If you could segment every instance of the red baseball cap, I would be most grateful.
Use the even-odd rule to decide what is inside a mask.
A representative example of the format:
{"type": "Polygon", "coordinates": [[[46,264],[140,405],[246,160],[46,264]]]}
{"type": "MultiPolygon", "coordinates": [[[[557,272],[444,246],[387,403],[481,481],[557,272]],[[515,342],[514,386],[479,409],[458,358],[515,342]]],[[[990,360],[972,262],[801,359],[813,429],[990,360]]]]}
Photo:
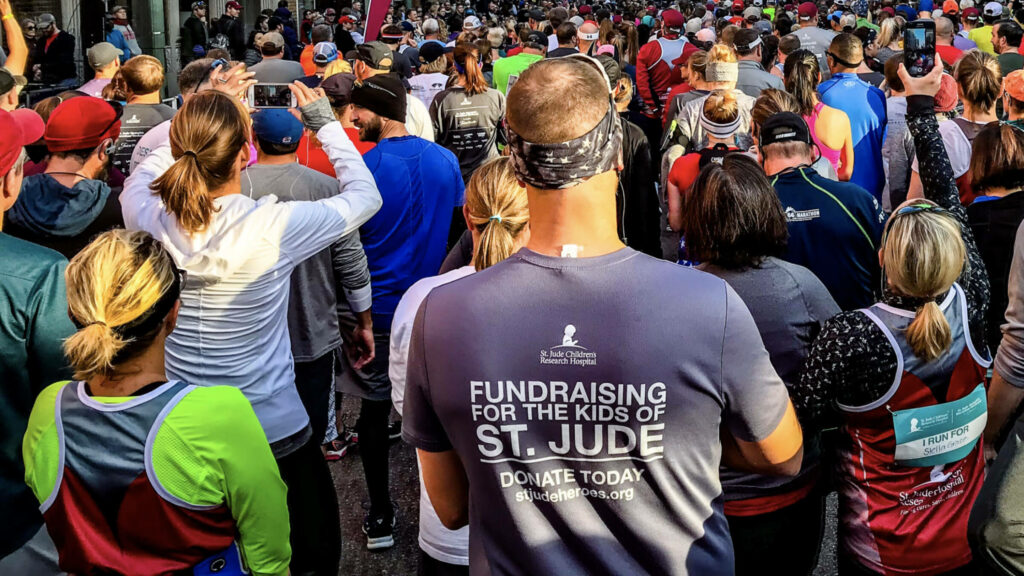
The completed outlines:
{"type": "Polygon", "coordinates": [[[64,101],[54,110],[46,124],[44,138],[49,152],[61,152],[94,148],[108,138],[116,140],[120,134],[122,109],[120,105],[94,97],[83,96],[64,101]]]}
{"type": "Polygon", "coordinates": [[[685,19],[679,11],[672,9],[664,11],[661,16],[663,24],[668,28],[673,29],[682,29],[685,24],[685,19]]]}
{"type": "Polygon", "coordinates": [[[974,7],[970,7],[963,10],[963,17],[968,20],[978,20],[980,13],[978,9],[974,7]]]}
{"type": "Polygon", "coordinates": [[[44,124],[42,118],[36,113],[30,109],[19,109],[12,112],[0,110],[0,134],[5,135],[0,140],[0,177],[5,176],[11,169],[20,157],[24,146],[34,143],[44,134],[44,124]]]}
{"type": "Polygon", "coordinates": [[[798,10],[799,20],[809,20],[817,17],[818,13],[818,9],[815,3],[811,2],[804,2],[799,5],[798,10]]]}
{"type": "Polygon", "coordinates": [[[591,6],[587,5],[582,5],[584,6],[580,6],[578,10],[578,14],[583,15],[589,14],[593,11],[592,10],[591,6]]]}
{"type": "Polygon", "coordinates": [[[746,8],[742,0],[735,0],[732,4],[732,11],[735,13],[740,13],[746,8]]]}
{"type": "Polygon", "coordinates": [[[235,9],[240,11],[243,9],[242,5],[238,2],[234,0],[229,0],[225,5],[226,8],[230,8],[235,9]]]}

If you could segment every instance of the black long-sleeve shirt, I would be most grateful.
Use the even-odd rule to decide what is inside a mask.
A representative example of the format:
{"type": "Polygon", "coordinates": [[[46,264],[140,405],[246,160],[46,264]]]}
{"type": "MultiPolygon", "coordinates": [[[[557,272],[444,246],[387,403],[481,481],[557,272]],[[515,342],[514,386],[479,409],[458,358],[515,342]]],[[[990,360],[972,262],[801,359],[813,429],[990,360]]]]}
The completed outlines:
{"type": "Polygon", "coordinates": [[[623,128],[623,156],[624,166],[620,176],[617,200],[619,231],[620,238],[631,248],[659,258],[663,256],[660,237],[661,218],[660,203],[655,186],[656,172],[652,164],[652,157],[649,143],[645,134],[639,127],[625,119],[620,118],[623,128]]]}
{"type": "Polygon", "coordinates": [[[38,38],[32,57],[32,62],[41,66],[41,79],[43,83],[55,84],[68,79],[77,77],[74,55],[75,51],[75,37],[63,30],[58,32],[57,36],[47,45],[47,38],[38,38]]]}
{"type": "MultiPolygon", "coordinates": [[[[897,366],[897,356],[882,330],[862,312],[843,312],[827,322],[812,347],[800,380],[791,390],[792,398],[803,425],[818,429],[839,425],[841,417],[836,403],[856,406],[868,404],[882,397],[891,386],[897,366]]],[[[987,274],[968,222],[965,208],[961,205],[953,172],[940,135],[934,112],[934,98],[925,96],[908,97],[907,122],[915,142],[925,196],[950,212],[960,224],[962,237],[967,250],[967,262],[958,280],[966,295],[970,335],[979,351],[987,350],[986,318],[989,302],[990,288],[987,274]]],[[[881,301],[898,308],[912,310],[924,303],[923,299],[900,296],[886,289],[881,301]]]]}

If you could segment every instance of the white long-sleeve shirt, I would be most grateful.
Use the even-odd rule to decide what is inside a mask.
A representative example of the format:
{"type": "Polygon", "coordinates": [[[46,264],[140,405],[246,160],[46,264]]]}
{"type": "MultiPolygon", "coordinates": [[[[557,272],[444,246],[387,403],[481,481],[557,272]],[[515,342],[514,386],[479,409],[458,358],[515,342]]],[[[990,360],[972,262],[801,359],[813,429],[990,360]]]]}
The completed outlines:
{"type": "Polygon", "coordinates": [[[301,433],[309,421],[295,386],[287,319],[290,275],[295,266],[361,226],[380,208],[382,201],[372,176],[339,122],[331,122],[317,133],[340,179],[340,194],[319,201],[278,203],[274,195],[255,200],[236,193],[215,199],[212,221],[205,231],[189,235],[148,186],[174,162],[169,145],[157,146],[127,179],[120,198],[126,228],[145,230],[161,241],[188,276],[181,298],[182,305],[177,326],[166,342],[167,376],[197,385],[235,385],[250,400],[270,443],[301,433]]]}

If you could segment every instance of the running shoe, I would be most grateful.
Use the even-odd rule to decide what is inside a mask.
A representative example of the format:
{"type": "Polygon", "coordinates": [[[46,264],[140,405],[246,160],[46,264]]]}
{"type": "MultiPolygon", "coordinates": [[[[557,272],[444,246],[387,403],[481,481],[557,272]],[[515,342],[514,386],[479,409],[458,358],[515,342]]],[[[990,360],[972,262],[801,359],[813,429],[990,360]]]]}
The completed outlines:
{"type": "Polygon", "coordinates": [[[374,550],[389,548],[394,546],[394,539],[393,535],[395,523],[395,518],[393,514],[386,516],[374,516],[368,513],[364,520],[362,529],[367,538],[367,549],[374,550]]]}
{"type": "Polygon", "coordinates": [[[339,460],[348,454],[354,446],[352,443],[342,440],[335,439],[326,445],[325,458],[328,461],[335,461],[339,460]]]}
{"type": "Polygon", "coordinates": [[[402,434],[402,420],[397,420],[399,421],[390,422],[388,428],[388,435],[390,440],[392,441],[400,439],[402,434]]]}

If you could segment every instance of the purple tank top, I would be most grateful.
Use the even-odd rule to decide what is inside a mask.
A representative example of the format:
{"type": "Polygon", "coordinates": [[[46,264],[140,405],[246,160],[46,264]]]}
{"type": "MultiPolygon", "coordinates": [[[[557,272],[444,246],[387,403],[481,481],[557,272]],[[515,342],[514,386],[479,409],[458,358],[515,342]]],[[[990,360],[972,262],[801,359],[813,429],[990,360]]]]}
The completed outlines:
{"type": "Polygon", "coordinates": [[[839,169],[840,149],[832,149],[825,145],[819,138],[816,131],[816,121],[824,105],[821,101],[815,105],[812,115],[804,115],[803,118],[807,122],[812,139],[819,149],[822,156],[827,159],[838,173],[839,169]]]}

